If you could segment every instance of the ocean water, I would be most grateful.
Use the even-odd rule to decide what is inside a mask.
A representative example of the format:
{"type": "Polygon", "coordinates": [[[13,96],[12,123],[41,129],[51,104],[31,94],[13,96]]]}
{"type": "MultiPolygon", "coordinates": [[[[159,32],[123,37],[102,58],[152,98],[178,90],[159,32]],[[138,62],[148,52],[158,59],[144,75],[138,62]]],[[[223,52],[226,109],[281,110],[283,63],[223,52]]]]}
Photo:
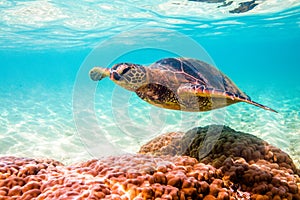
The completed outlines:
{"type": "Polygon", "coordinates": [[[71,163],[97,157],[137,152],[140,146],[159,134],[175,131],[186,131],[196,126],[203,126],[211,124],[224,124],[236,130],[250,133],[259,137],[289,153],[299,167],[300,161],[300,86],[299,82],[300,68],[300,2],[296,0],[283,1],[277,0],[255,1],[258,5],[244,13],[231,13],[242,1],[235,1],[227,6],[222,6],[224,2],[216,3],[172,0],[138,1],[96,1],[92,0],[65,2],[55,0],[17,1],[2,0],[0,6],[0,155],[53,158],[65,163],[71,163]],[[240,103],[224,108],[208,112],[193,113],[161,109],[148,104],[141,100],[134,94],[117,86],[107,79],[100,82],[89,80],[88,71],[96,65],[109,67],[118,62],[131,62],[148,65],[162,58],[177,56],[191,57],[203,60],[214,65],[228,76],[254,100],[275,109],[278,113],[269,112],[251,105],[240,103]]]}

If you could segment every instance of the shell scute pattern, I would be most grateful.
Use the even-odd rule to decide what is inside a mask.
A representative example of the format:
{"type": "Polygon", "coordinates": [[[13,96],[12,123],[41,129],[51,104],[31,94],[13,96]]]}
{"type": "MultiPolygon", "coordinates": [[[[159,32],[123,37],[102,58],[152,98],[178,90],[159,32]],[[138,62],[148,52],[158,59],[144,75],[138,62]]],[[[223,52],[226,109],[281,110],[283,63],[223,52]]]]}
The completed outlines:
{"type": "Polygon", "coordinates": [[[166,58],[168,59],[163,59],[158,61],[151,66],[151,68],[157,68],[161,70],[170,71],[168,72],[173,72],[173,77],[177,78],[177,82],[187,82],[197,84],[205,85],[208,83],[207,82],[204,77],[199,74],[197,68],[192,64],[186,60],[185,59],[173,58],[166,58]]]}
{"type": "Polygon", "coordinates": [[[229,78],[225,77],[225,75],[222,76],[222,77],[224,88],[226,92],[226,94],[228,94],[230,96],[244,100],[251,101],[251,99],[248,95],[243,92],[242,93],[239,89],[238,90],[236,85],[235,87],[235,84],[231,82],[229,78]]]}

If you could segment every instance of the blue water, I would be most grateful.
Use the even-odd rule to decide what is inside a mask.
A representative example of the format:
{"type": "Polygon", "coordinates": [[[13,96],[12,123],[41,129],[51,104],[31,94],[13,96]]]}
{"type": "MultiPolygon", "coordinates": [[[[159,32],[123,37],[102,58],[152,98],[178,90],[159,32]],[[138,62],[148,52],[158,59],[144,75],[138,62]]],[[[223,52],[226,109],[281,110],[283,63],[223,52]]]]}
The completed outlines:
{"type": "Polygon", "coordinates": [[[0,9],[0,154],[33,157],[49,157],[68,163],[101,156],[136,152],[141,144],[162,133],[174,131],[185,131],[195,126],[202,126],[215,123],[227,125],[237,130],[251,133],[288,152],[299,165],[300,161],[300,87],[299,83],[300,67],[300,9],[298,1],[266,1],[249,12],[231,15],[228,11],[233,8],[217,8],[217,4],[182,1],[126,1],[118,2],[76,1],[72,4],[41,0],[39,1],[1,1],[0,9]],[[204,113],[190,113],[160,109],[145,103],[136,96],[116,86],[108,80],[104,80],[97,84],[89,79],[87,71],[95,65],[105,65],[110,66],[117,62],[134,62],[147,65],[159,59],[170,56],[184,56],[198,58],[213,64],[227,75],[254,100],[277,110],[278,114],[269,112],[250,105],[240,103],[223,109],[204,113]]]}

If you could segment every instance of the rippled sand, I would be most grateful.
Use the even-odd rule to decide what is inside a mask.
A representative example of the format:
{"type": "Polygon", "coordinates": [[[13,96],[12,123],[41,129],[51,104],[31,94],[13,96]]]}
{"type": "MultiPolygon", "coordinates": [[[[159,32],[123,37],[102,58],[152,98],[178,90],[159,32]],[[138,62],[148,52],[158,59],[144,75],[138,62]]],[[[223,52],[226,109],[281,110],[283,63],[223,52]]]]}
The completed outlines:
{"type": "MultiPolygon", "coordinates": [[[[89,159],[94,156],[98,156],[110,154],[119,154],[129,152],[137,152],[140,146],[156,136],[163,133],[175,131],[186,131],[195,126],[204,126],[210,124],[224,124],[236,130],[253,134],[280,148],[290,154],[296,164],[300,167],[300,115],[299,111],[300,105],[300,91],[296,90],[292,93],[284,92],[278,97],[276,92],[256,91],[250,91],[256,95],[252,98],[279,111],[278,115],[250,105],[240,103],[224,109],[203,113],[188,113],[159,109],[144,102],[133,95],[117,88],[112,89],[108,87],[98,86],[95,97],[95,112],[98,123],[93,126],[100,128],[100,132],[93,135],[87,135],[77,131],[73,118],[72,97],[72,88],[68,85],[57,88],[46,88],[42,86],[30,88],[7,88],[7,92],[2,89],[0,99],[4,106],[0,107],[0,139],[1,143],[0,155],[6,155],[51,158],[67,163],[71,163],[89,159]],[[110,144],[106,149],[100,145],[103,141],[110,144]],[[91,149],[94,143],[97,148],[91,149]],[[116,98],[115,94],[120,95],[116,98]]],[[[93,129],[93,127],[84,127],[88,129],[93,129]]]]}

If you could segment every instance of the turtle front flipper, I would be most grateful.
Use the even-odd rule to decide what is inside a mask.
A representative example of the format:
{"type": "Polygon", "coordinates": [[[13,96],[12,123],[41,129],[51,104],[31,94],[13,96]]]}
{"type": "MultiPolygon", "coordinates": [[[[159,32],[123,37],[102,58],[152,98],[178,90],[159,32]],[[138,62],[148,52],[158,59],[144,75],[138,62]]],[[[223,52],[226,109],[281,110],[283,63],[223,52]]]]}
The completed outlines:
{"type": "Polygon", "coordinates": [[[165,86],[159,84],[151,83],[150,84],[146,84],[142,86],[135,91],[138,96],[143,100],[149,103],[158,107],[175,110],[180,110],[181,108],[179,104],[178,100],[175,94],[172,90],[165,86]]]}
{"type": "Polygon", "coordinates": [[[210,88],[203,85],[197,84],[183,84],[178,88],[177,93],[180,98],[179,98],[182,102],[184,104],[192,111],[206,111],[210,110],[224,107],[236,103],[241,102],[245,102],[259,107],[269,111],[278,112],[268,107],[253,101],[247,96],[241,96],[228,91],[224,91],[219,89],[210,88]]]}

